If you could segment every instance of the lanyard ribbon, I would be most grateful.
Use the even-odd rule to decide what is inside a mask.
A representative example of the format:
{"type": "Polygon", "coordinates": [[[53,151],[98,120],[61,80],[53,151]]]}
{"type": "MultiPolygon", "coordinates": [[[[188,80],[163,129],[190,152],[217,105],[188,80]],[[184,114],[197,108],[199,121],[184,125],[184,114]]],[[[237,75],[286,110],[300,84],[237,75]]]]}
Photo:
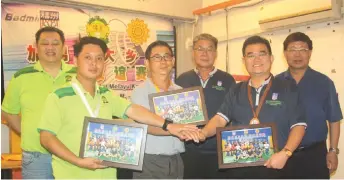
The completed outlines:
{"type": "Polygon", "coordinates": [[[78,95],[81,99],[86,108],[89,113],[90,116],[94,118],[96,118],[98,116],[100,108],[100,97],[98,97],[97,102],[97,104],[95,109],[93,112],[92,110],[89,103],[88,102],[84,94],[78,84],[74,83],[72,83],[73,88],[76,90],[78,95]]]}
{"type": "Polygon", "coordinates": [[[251,109],[253,113],[253,117],[251,121],[250,120],[250,124],[259,124],[260,122],[258,118],[260,111],[265,100],[269,90],[270,90],[272,84],[272,80],[271,78],[264,92],[262,97],[260,98],[258,106],[255,111],[254,108],[252,97],[252,87],[251,87],[248,82],[248,98],[251,108],[251,109]]]}

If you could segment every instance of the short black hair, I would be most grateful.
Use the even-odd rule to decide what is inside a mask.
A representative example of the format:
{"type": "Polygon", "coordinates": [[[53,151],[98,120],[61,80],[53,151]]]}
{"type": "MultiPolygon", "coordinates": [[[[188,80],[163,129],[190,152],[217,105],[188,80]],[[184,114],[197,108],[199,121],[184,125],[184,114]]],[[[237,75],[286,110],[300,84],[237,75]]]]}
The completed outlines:
{"type": "Polygon", "coordinates": [[[149,60],[151,56],[152,49],[158,46],[160,46],[167,47],[171,53],[172,57],[173,55],[174,57],[173,52],[171,47],[167,42],[158,40],[150,44],[147,48],[145,52],[145,58],[149,60]]]}
{"type": "Polygon", "coordinates": [[[82,37],[73,47],[74,47],[74,56],[78,57],[80,53],[82,50],[83,46],[87,45],[88,44],[98,45],[102,50],[104,54],[107,52],[108,48],[105,42],[102,40],[98,38],[89,36],[84,36],[86,37],[82,37]]]}
{"type": "Polygon", "coordinates": [[[44,32],[54,32],[58,33],[63,44],[64,44],[65,40],[65,37],[63,31],[55,27],[48,26],[44,27],[40,29],[36,32],[35,37],[36,42],[37,44],[40,38],[40,35],[44,32]]]}
{"type": "Polygon", "coordinates": [[[246,42],[243,43],[242,52],[243,56],[245,56],[245,50],[248,45],[257,44],[264,44],[267,48],[269,52],[268,52],[271,56],[272,52],[271,47],[269,41],[266,39],[260,36],[255,35],[255,36],[250,37],[244,41],[246,42]]]}
{"type": "Polygon", "coordinates": [[[295,32],[291,34],[287,36],[287,37],[283,43],[284,49],[284,51],[287,50],[289,44],[293,42],[299,41],[307,43],[309,50],[312,50],[313,48],[313,44],[311,39],[305,34],[301,32],[295,32]]]}

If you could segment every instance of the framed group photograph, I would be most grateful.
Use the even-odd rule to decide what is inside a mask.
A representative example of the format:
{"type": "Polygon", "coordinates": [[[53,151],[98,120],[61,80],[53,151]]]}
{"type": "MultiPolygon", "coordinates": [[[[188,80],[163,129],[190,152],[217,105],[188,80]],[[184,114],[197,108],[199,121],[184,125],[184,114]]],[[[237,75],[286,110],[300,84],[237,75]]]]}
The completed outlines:
{"type": "Polygon", "coordinates": [[[217,141],[218,163],[220,169],[231,168],[243,167],[256,166],[263,166],[266,161],[278,150],[277,138],[277,134],[276,128],[274,123],[268,123],[264,124],[261,124],[245,126],[236,126],[220,128],[217,128],[216,135],[217,141]]]}
{"type": "Polygon", "coordinates": [[[135,122],[118,119],[114,120],[101,119],[99,118],[85,117],[80,150],[80,157],[84,158],[86,157],[90,157],[98,159],[103,160],[103,165],[111,167],[122,168],[137,170],[142,170],[142,168],[147,132],[147,125],[135,123],[135,122]]]}
{"type": "Polygon", "coordinates": [[[156,114],[164,118],[170,118],[174,123],[204,125],[208,120],[208,116],[204,99],[203,88],[201,87],[191,87],[193,88],[188,88],[170,91],[151,94],[149,96],[149,101],[151,110],[156,114]]]}

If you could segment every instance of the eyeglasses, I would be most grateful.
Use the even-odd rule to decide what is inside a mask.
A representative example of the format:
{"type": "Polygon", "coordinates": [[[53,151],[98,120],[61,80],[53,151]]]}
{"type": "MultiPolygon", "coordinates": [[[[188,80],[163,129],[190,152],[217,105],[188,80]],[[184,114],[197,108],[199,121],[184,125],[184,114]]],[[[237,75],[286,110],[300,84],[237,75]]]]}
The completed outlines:
{"type": "Polygon", "coordinates": [[[209,53],[217,51],[212,47],[205,48],[201,47],[194,48],[195,51],[202,52],[206,52],[209,53]]]}
{"type": "Polygon", "coordinates": [[[164,56],[156,55],[155,55],[151,57],[150,56],[150,60],[157,62],[162,62],[163,60],[167,61],[171,61],[173,58],[173,56],[169,54],[165,54],[164,56]]]}
{"type": "Polygon", "coordinates": [[[298,51],[300,54],[304,54],[308,52],[310,50],[306,48],[302,48],[300,49],[287,49],[287,52],[292,54],[296,54],[298,51]]]}
{"type": "Polygon", "coordinates": [[[244,56],[249,60],[252,60],[256,58],[257,57],[262,58],[266,58],[269,54],[266,52],[261,52],[257,53],[250,53],[247,55],[244,56]]]}

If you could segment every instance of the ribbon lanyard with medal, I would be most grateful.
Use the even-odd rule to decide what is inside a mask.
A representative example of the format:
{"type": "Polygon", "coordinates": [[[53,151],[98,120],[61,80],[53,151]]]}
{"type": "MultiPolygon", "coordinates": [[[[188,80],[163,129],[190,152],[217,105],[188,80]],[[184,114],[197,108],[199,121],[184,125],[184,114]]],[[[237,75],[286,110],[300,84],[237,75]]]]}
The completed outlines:
{"type": "Polygon", "coordinates": [[[83,102],[83,103],[85,106],[91,117],[96,118],[98,116],[100,108],[100,97],[97,98],[97,104],[95,109],[93,112],[92,110],[89,103],[88,102],[86,98],[78,84],[74,83],[72,83],[73,88],[77,91],[77,93],[83,102]]]}
{"type": "Polygon", "coordinates": [[[252,93],[252,87],[251,87],[248,82],[248,98],[251,108],[254,117],[251,119],[249,124],[260,124],[260,122],[258,118],[260,111],[265,100],[269,90],[270,90],[272,84],[272,80],[271,78],[259,102],[258,106],[255,111],[254,109],[253,100],[252,101],[252,96],[251,91],[252,93]]]}

